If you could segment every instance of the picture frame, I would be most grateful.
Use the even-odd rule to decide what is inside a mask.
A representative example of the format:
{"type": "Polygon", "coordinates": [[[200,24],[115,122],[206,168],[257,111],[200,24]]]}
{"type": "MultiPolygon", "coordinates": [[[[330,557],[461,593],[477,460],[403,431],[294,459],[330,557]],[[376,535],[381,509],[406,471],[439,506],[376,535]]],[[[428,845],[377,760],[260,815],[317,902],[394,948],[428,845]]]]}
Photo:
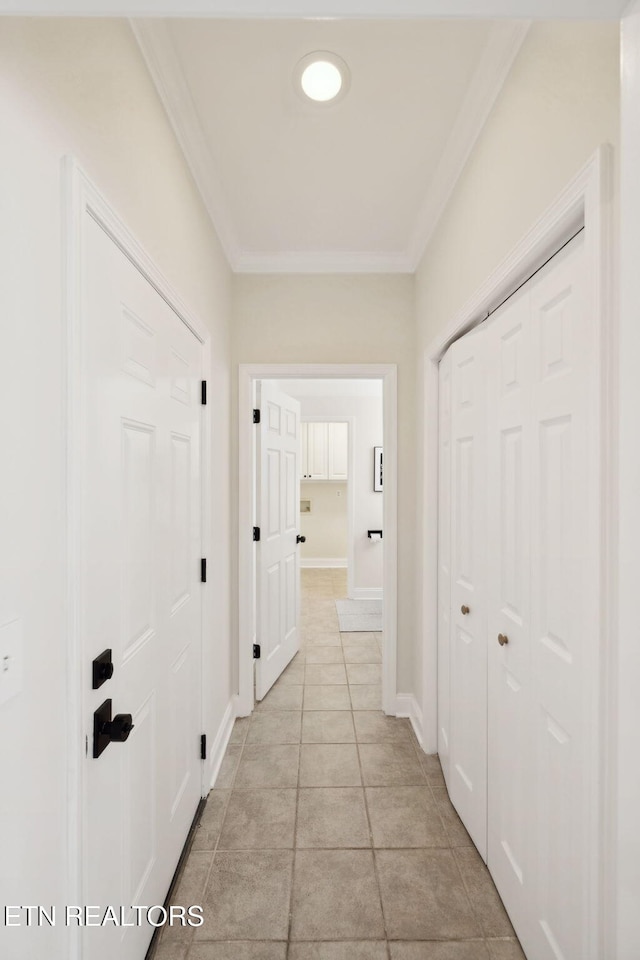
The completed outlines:
{"type": "Polygon", "coordinates": [[[383,446],[374,446],[374,481],[373,488],[374,492],[383,492],[383,446]]]}

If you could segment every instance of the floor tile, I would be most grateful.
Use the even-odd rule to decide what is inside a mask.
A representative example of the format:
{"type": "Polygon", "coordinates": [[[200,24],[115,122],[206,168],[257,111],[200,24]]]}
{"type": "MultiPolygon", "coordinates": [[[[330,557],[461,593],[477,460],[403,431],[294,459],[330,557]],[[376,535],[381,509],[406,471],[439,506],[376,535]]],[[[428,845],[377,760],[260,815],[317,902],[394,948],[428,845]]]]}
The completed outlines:
{"type": "MultiPolygon", "coordinates": [[[[236,941],[234,942],[212,942],[194,943],[189,954],[189,960],[286,960],[287,942],[266,942],[236,941]]],[[[166,960],[175,960],[167,956],[166,960]]]]}
{"type": "Polygon", "coordinates": [[[489,960],[489,954],[486,947],[482,941],[461,941],[433,942],[396,942],[390,944],[391,960],[489,960]]]}
{"type": "Polygon", "coordinates": [[[355,742],[356,738],[351,711],[316,711],[304,710],[302,716],[302,743],[342,743],[355,742]]]}
{"type": "Polygon", "coordinates": [[[216,789],[209,792],[206,805],[196,828],[191,850],[214,850],[219,837],[230,793],[229,790],[216,789]]]}
{"type": "Polygon", "coordinates": [[[247,739],[247,743],[299,743],[301,734],[301,711],[274,711],[257,712],[252,720],[247,739]]]}
{"type": "Polygon", "coordinates": [[[377,643],[374,641],[366,641],[359,644],[350,645],[344,644],[343,648],[344,654],[344,659],[346,663],[381,663],[381,653],[377,643]]]}
{"type": "Polygon", "coordinates": [[[240,758],[243,749],[241,745],[232,745],[228,746],[222,761],[215,783],[215,787],[224,789],[232,786],[234,781],[240,758]]]}
{"type": "Polygon", "coordinates": [[[315,646],[333,646],[342,650],[339,633],[327,630],[322,631],[303,631],[301,634],[305,642],[307,653],[315,646]]]}
{"type": "Polygon", "coordinates": [[[502,902],[498,894],[487,868],[474,847],[462,847],[454,849],[454,855],[457,862],[470,900],[475,913],[481,923],[485,937],[514,937],[514,931],[502,902]]]}
{"type": "Polygon", "coordinates": [[[357,632],[344,632],[340,634],[343,646],[349,645],[350,646],[362,643],[368,643],[374,640],[374,634],[371,632],[357,632]]]}
{"type": "Polygon", "coordinates": [[[243,744],[246,738],[249,727],[251,721],[251,717],[240,717],[235,720],[231,735],[229,742],[231,744],[243,744]]]}
{"type": "Polygon", "coordinates": [[[299,753],[299,745],[246,744],[235,782],[235,787],[297,787],[299,753]]]}
{"type": "Polygon", "coordinates": [[[347,677],[344,664],[340,663],[308,663],[306,664],[305,683],[307,686],[311,684],[318,685],[343,684],[347,684],[347,677]]]}
{"type": "Polygon", "coordinates": [[[296,836],[296,847],[301,848],[347,848],[370,847],[371,842],[364,800],[364,791],[360,788],[316,788],[299,790],[296,836]]]}
{"type": "Polygon", "coordinates": [[[517,940],[487,940],[487,945],[491,960],[527,960],[517,940]]]}
{"type": "Polygon", "coordinates": [[[338,663],[342,663],[344,658],[342,648],[338,646],[326,646],[314,645],[308,649],[306,664],[338,663]]]}
{"type": "Polygon", "coordinates": [[[360,711],[353,714],[357,741],[363,743],[374,743],[395,742],[408,743],[412,742],[410,725],[407,720],[384,715],[379,711],[360,711]]]}
{"type": "Polygon", "coordinates": [[[296,789],[236,789],[232,793],[219,842],[219,849],[256,849],[293,848],[296,808],[296,789]]]}
{"type": "MultiPolygon", "coordinates": [[[[174,894],[171,898],[171,905],[188,907],[192,905],[201,905],[203,895],[213,860],[213,853],[206,851],[192,851],[188,858],[174,894]]],[[[191,941],[197,928],[178,925],[166,925],[162,931],[161,942],[182,943],[191,941]]]]}
{"type": "Polygon", "coordinates": [[[374,846],[380,848],[448,847],[447,836],[436,804],[428,787],[407,786],[405,787],[370,787],[365,790],[374,846]]]}
{"type": "Polygon", "coordinates": [[[454,847],[466,846],[473,847],[473,843],[449,798],[446,787],[435,786],[431,786],[432,791],[438,805],[439,812],[441,814],[450,845],[454,847]]]}
{"type": "Polygon", "coordinates": [[[420,753],[420,759],[428,781],[433,786],[445,786],[445,783],[439,758],[437,754],[425,754],[422,750],[420,753]]]}
{"type": "Polygon", "coordinates": [[[362,684],[375,685],[381,683],[381,665],[376,663],[347,663],[346,668],[349,684],[362,684]]]}
{"type": "Polygon", "coordinates": [[[302,685],[304,682],[304,675],[306,658],[306,654],[303,654],[304,659],[291,665],[283,672],[278,681],[278,686],[302,685]]]}
{"type": "Polygon", "coordinates": [[[350,687],[351,702],[353,710],[381,710],[382,706],[381,685],[354,685],[350,687]]]}
{"type": "Polygon", "coordinates": [[[256,711],[285,710],[300,710],[302,705],[303,689],[302,684],[280,685],[276,684],[267,694],[265,698],[256,704],[256,711]]]}
{"type": "Polygon", "coordinates": [[[375,853],[387,932],[389,939],[423,940],[436,939],[462,939],[482,936],[480,925],[473,912],[462,882],[453,854],[449,849],[419,850],[380,850],[375,853]]]}
{"type": "Polygon", "coordinates": [[[386,786],[419,785],[426,783],[426,779],[414,747],[411,743],[375,744],[359,744],[359,751],[363,774],[363,781],[366,786],[386,786]]]}
{"type": "Polygon", "coordinates": [[[152,955],[152,960],[185,960],[189,946],[189,942],[185,942],[181,944],[167,940],[162,940],[159,944],[152,955]]]}
{"type": "Polygon", "coordinates": [[[349,694],[349,689],[347,685],[310,685],[305,687],[304,698],[304,710],[351,710],[351,702],[349,694]]]}
{"type": "Polygon", "coordinates": [[[205,923],[195,931],[195,941],[208,939],[227,940],[239,939],[246,940],[286,940],[288,933],[292,867],[292,853],[288,851],[251,851],[223,851],[216,854],[203,900],[205,923]]]}
{"type": "Polygon", "coordinates": [[[294,943],[290,945],[288,956],[289,960],[387,960],[387,950],[385,941],[364,941],[358,942],[349,941],[339,942],[294,943]]]}
{"type": "Polygon", "coordinates": [[[292,909],[291,940],[309,940],[384,939],[384,928],[378,893],[372,852],[363,850],[297,850],[295,857],[292,909]]]}
{"type": "Polygon", "coordinates": [[[301,787],[354,786],[361,786],[360,766],[358,760],[358,753],[355,744],[302,744],[300,750],[300,778],[299,783],[301,787]]]}

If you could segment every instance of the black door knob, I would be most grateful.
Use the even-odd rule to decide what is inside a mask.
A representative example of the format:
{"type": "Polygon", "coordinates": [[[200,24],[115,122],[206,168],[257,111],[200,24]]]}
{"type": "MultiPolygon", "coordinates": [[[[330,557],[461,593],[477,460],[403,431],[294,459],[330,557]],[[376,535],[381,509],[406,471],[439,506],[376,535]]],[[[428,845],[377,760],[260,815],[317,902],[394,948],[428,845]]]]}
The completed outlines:
{"type": "Polygon", "coordinates": [[[305,543],[306,541],[306,536],[302,535],[297,535],[296,539],[296,543],[305,543]]]}
{"type": "Polygon", "coordinates": [[[112,700],[108,699],[95,711],[94,718],[93,757],[97,759],[111,742],[125,742],[129,736],[134,727],[131,714],[119,714],[112,718],[112,700]]]}
{"type": "Polygon", "coordinates": [[[114,717],[112,721],[105,723],[103,732],[109,736],[112,742],[125,742],[128,738],[134,726],[131,714],[119,714],[114,717]]]}

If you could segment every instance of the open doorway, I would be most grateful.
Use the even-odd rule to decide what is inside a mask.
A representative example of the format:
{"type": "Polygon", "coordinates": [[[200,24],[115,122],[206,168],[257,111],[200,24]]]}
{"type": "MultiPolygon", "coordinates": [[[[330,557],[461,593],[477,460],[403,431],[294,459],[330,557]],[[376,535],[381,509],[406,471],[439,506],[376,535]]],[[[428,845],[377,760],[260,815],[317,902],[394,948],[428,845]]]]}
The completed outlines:
{"type": "MultiPolygon", "coordinates": [[[[297,552],[298,584],[305,589],[298,593],[297,637],[286,649],[293,658],[302,636],[329,626],[333,642],[317,646],[341,646],[341,633],[364,646],[357,656],[368,654],[372,664],[354,663],[351,672],[354,685],[370,688],[356,691],[356,697],[370,697],[371,709],[381,708],[390,715],[396,714],[396,371],[394,365],[243,365],[240,369],[240,470],[239,689],[238,715],[250,714],[255,704],[253,647],[260,644],[261,542],[247,539],[247,531],[256,526],[256,504],[260,496],[259,441],[252,414],[259,382],[269,381],[299,406],[300,423],[306,423],[306,469],[303,465],[302,440],[298,447],[296,517],[296,537],[306,537],[297,552]],[[381,476],[381,447],[385,447],[383,491],[373,475],[381,476]],[[333,479],[329,479],[329,434],[333,442],[332,463],[333,479]],[[360,411],[373,408],[372,424],[366,424],[360,411]],[[309,460],[309,424],[312,436],[312,464],[309,460]],[[312,607],[322,605],[321,617],[312,607]],[[246,430],[245,415],[253,430],[246,430]],[[324,456],[326,468],[318,466],[324,456]]],[[[318,654],[330,658],[330,649],[318,654]]]]}

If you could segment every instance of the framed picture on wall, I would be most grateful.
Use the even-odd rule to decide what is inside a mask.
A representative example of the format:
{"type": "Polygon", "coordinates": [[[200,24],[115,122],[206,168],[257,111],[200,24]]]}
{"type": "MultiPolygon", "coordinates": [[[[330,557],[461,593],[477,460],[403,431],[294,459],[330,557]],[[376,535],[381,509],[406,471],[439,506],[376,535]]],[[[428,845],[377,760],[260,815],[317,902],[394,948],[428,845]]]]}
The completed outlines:
{"type": "Polygon", "coordinates": [[[374,492],[383,492],[383,450],[382,446],[376,446],[374,449],[374,487],[373,485],[374,492]]]}

